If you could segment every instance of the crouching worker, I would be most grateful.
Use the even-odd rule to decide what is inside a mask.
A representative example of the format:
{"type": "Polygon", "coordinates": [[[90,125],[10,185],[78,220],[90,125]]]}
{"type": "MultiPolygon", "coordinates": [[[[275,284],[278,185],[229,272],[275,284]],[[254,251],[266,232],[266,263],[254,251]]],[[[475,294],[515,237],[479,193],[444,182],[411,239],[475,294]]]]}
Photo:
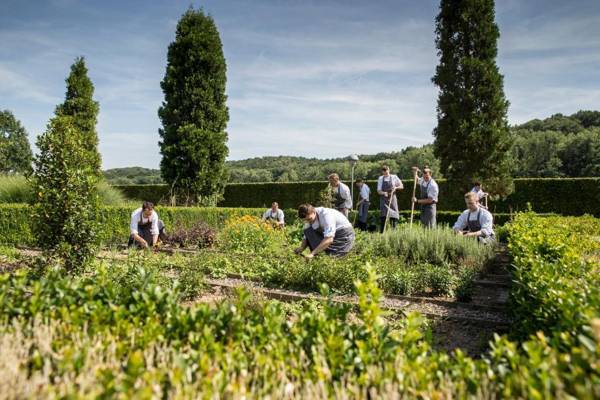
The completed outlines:
{"type": "Polygon", "coordinates": [[[473,192],[470,192],[464,195],[467,208],[459,217],[452,229],[458,234],[471,237],[475,237],[481,242],[485,244],[490,244],[495,242],[495,235],[493,231],[493,217],[491,213],[480,205],[477,193],[473,192]]]}
{"type": "Polygon", "coordinates": [[[299,206],[298,213],[299,218],[304,220],[304,237],[300,247],[295,250],[296,254],[301,254],[308,246],[310,253],[304,256],[309,259],[322,252],[332,256],[342,256],[348,253],[352,249],[355,239],[355,234],[352,226],[348,219],[340,212],[334,209],[321,207],[314,207],[309,204],[303,204],[299,206]]]}
{"type": "Polygon", "coordinates": [[[279,228],[283,228],[285,224],[285,218],[284,213],[279,207],[277,202],[273,202],[271,208],[265,211],[261,219],[266,222],[267,221],[271,222],[279,228]]]}
{"type": "Polygon", "coordinates": [[[144,201],[141,208],[136,209],[131,215],[129,247],[136,246],[139,248],[157,247],[159,240],[164,238],[164,223],[159,219],[158,215],[154,210],[154,206],[152,202],[144,201]]]}

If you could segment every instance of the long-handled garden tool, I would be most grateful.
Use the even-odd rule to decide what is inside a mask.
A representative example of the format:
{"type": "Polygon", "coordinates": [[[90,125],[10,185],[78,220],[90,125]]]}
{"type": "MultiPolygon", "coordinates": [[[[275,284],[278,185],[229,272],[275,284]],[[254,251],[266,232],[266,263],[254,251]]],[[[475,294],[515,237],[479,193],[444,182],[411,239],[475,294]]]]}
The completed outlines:
{"type": "Polygon", "coordinates": [[[415,201],[414,201],[416,193],[416,189],[418,177],[417,173],[418,169],[417,168],[414,172],[414,179],[412,196],[411,201],[411,210],[410,223],[410,227],[412,227],[414,217],[415,201]]]}
{"type": "Polygon", "coordinates": [[[396,188],[395,186],[390,193],[390,198],[388,204],[386,205],[387,209],[386,218],[384,223],[383,232],[385,232],[389,219],[390,212],[391,208],[391,204],[396,188]]]}

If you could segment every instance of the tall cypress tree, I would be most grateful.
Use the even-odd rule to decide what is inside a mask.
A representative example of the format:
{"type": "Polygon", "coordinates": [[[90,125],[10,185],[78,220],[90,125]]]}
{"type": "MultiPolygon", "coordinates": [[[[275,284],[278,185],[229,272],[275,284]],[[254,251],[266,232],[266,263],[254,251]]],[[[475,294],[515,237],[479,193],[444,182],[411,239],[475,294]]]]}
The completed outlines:
{"type": "Polygon", "coordinates": [[[99,109],[99,103],[93,100],[94,88],[93,84],[88,75],[88,71],[83,57],[78,57],[71,67],[71,71],[66,80],[67,88],[65,102],[57,106],[56,111],[56,116],[71,116],[75,129],[81,132],[84,141],[83,146],[89,153],[89,160],[92,169],[97,176],[101,176],[101,157],[98,150],[98,136],[96,130],[96,126],[99,109]]]}
{"type": "Polygon", "coordinates": [[[456,189],[467,190],[473,180],[480,180],[491,193],[508,194],[512,189],[509,165],[509,153],[511,142],[506,115],[509,103],[505,98],[503,87],[503,79],[496,64],[499,29],[495,22],[494,0],[441,0],[440,11],[436,19],[436,44],[440,61],[432,80],[439,88],[437,112],[438,124],[434,131],[435,140],[434,147],[435,155],[441,159],[441,171],[447,179],[455,183],[456,189]]]}
{"type": "Polygon", "coordinates": [[[226,179],[225,160],[228,154],[226,126],[229,118],[225,92],[226,84],[226,63],[218,30],[213,19],[202,11],[190,8],[178,22],[175,41],[169,44],[166,73],[161,85],[165,98],[158,112],[163,128],[158,131],[162,139],[159,143],[162,155],[161,166],[161,173],[164,179],[186,203],[214,203],[222,193],[226,179]]]}
{"type": "Polygon", "coordinates": [[[31,172],[32,153],[25,129],[9,110],[0,111],[0,173],[27,173],[31,172]]]}

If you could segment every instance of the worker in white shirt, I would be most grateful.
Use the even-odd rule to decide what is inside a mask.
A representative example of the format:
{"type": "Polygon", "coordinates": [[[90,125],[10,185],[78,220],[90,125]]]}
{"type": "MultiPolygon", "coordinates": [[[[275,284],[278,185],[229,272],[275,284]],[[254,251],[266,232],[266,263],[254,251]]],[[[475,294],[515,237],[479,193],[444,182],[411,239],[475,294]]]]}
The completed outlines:
{"type": "Polygon", "coordinates": [[[383,232],[388,217],[392,228],[396,228],[397,223],[399,219],[399,212],[396,194],[397,191],[403,190],[403,185],[401,180],[395,175],[390,174],[390,170],[389,166],[385,165],[382,168],[382,175],[378,178],[377,187],[377,191],[380,196],[380,218],[381,222],[380,227],[380,232],[383,232]]]}
{"type": "Polygon", "coordinates": [[[346,185],[340,181],[338,174],[333,173],[328,176],[329,182],[334,194],[334,208],[343,214],[347,219],[348,213],[352,208],[352,198],[350,188],[346,185]]]}
{"type": "Polygon", "coordinates": [[[473,189],[472,187],[471,192],[475,193],[481,206],[482,206],[487,209],[487,204],[485,206],[482,200],[486,199],[486,204],[487,202],[487,198],[488,194],[482,190],[482,187],[480,182],[476,181],[474,184],[473,189]]]}
{"type": "Polygon", "coordinates": [[[493,216],[489,211],[480,206],[477,194],[473,192],[469,192],[465,194],[465,200],[467,208],[459,217],[452,229],[458,234],[470,237],[475,237],[481,242],[486,244],[495,243],[495,235],[493,229],[493,216]]]}
{"type": "Polygon", "coordinates": [[[301,245],[295,250],[296,254],[301,254],[308,246],[310,253],[304,256],[309,259],[322,252],[332,256],[342,256],[348,253],[352,249],[355,239],[355,234],[352,226],[348,219],[341,213],[335,209],[322,207],[314,207],[309,204],[301,204],[298,209],[298,217],[304,221],[304,236],[301,245]]]}
{"type": "Polygon", "coordinates": [[[131,247],[135,245],[140,248],[156,247],[159,242],[159,238],[164,239],[164,223],[159,219],[158,215],[154,209],[153,203],[148,201],[144,201],[141,208],[136,209],[131,215],[130,230],[130,236],[128,246],[131,247]]]}
{"type": "Polygon", "coordinates": [[[284,214],[283,210],[279,209],[279,206],[277,202],[273,202],[271,208],[267,209],[263,215],[262,218],[263,221],[269,221],[275,224],[280,228],[283,228],[285,223],[284,220],[284,214]]]}
{"type": "MultiPolygon", "coordinates": [[[[421,224],[426,227],[433,228],[436,226],[436,213],[439,191],[439,186],[432,177],[432,172],[429,167],[425,167],[422,172],[422,177],[418,178],[417,182],[420,188],[420,198],[413,198],[413,203],[420,205],[421,211],[420,216],[421,224]]],[[[417,173],[421,171],[417,167],[413,167],[413,171],[417,173]]]]}
{"type": "Polygon", "coordinates": [[[368,185],[361,179],[357,179],[356,185],[359,190],[359,200],[357,205],[358,219],[358,228],[363,231],[368,231],[368,211],[370,204],[370,189],[368,185]]]}

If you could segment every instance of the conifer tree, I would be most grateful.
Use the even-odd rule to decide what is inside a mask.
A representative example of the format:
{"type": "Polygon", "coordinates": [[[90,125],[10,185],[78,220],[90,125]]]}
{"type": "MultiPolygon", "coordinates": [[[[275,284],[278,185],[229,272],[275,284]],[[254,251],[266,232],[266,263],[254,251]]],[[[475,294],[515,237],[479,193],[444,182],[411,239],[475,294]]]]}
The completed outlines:
{"type": "Polygon", "coordinates": [[[159,143],[162,156],[161,165],[161,175],[166,182],[173,187],[180,200],[186,203],[214,203],[222,193],[226,181],[225,160],[228,154],[226,126],[229,118],[225,92],[226,84],[226,63],[218,30],[213,19],[202,11],[190,8],[180,19],[177,26],[175,40],[169,45],[166,71],[161,87],[164,93],[164,101],[158,112],[162,125],[159,133],[162,139],[159,143]]]}
{"type": "Polygon", "coordinates": [[[512,189],[509,164],[509,154],[511,143],[507,119],[508,102],[503,92],[503,78],[496,65],[497,45],[499,30],[495,22],[494,0],[441,0],[440,11],[436,19],[436,44],[440,59],[433,81],[439,88],[437,112],[438,124],[434,131],[435,140],[434,147],[435,155],[440,158],[442,174],[460,190],[465,191],[474,180],[482,181],[489,192],[507,195],[512,189]]]}
{"type": "Polygon", "coordinates": [[[88,76],[88,70],[83,57],[78,57],[71,67],[71,71],[66,80],[67,88],[65,102],[56,107],[56,116],[69,116],[73,117],[72,121],[76,129],[83,135],[84,147],[89,153],[88,159],[96,175],[101,176],[101,157],[98,150],[98,136],[96,131],[96,127],[99,110],[99,106],[98,102],[93,100],[94,88],[92,81],[88,76]]]}

